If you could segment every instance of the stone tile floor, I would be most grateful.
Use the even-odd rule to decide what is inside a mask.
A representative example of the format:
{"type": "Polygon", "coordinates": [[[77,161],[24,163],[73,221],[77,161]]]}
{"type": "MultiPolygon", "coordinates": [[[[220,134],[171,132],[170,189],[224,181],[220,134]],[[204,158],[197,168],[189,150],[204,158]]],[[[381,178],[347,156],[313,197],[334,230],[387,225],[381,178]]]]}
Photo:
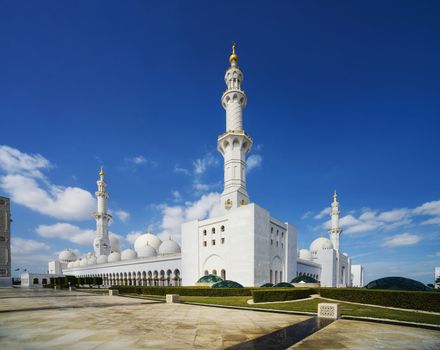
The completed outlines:
{"type": "MultiPolygon", "coordinates": [[[[154,303],[145,300],[113,296],[101,296],[86,293],[48,290],[0,289],[0,349],[153,349],[223,349],[306,320],[308,316],[300,316],[261,312],[215,308],[191,305],[154,303]]],[[[338,320],[294,346],[291,349],[440,349],[440,332],[414,328],[344,320],[338,320]]]]}
{"type": "Polygon", "coordinates": [[[145,300],[112,296],[101,296],[78,292],[43,290],[0,289],[0,349],[162,349],[220,349],[255,338],[273,331],[304,320],[309,317],[216,308],[179,304],[152,303],[145,300]]]}

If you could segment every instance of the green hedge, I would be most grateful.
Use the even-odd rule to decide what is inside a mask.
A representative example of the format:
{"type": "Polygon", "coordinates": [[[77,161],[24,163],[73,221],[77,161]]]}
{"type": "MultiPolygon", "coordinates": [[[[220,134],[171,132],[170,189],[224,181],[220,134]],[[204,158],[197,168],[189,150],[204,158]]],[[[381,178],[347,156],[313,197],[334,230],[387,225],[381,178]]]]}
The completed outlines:
{"type": "Polygon", "coordinates": [[[297,288],[275,289],[272,288],[267,290],[253,290],[252,293],[254,303],[265,302],[284,301],[308,298],[310,295],[315,293],[314,289],[306,288],[297,288]]]}
{"type": "Polygon", "coordinates": [[[252,296],[252,291],[256,288],[220,288],[198,287],[177,287],[147,286],[114,286],[110,289],[117,289],[121,293],[128,293],[150,295],[155,295],[178,294],[182,296],[211,296],[215,297],[230,296],[252,296]]]}
{"type": "Polygon", "coordinates": [[[400,291],[363,289],[341,288],[320,288],[319,291],[320,296],[327,298],[360,303],[400,308],[421,310],[428,311],[440,312],[440,294],[433,292],[400,291]]]}

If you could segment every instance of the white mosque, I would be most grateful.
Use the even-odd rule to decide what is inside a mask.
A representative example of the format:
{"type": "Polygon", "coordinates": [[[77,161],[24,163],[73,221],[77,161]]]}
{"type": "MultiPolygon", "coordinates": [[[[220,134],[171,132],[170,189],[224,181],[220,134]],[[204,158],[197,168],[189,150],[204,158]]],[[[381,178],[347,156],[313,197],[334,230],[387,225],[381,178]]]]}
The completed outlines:
{"type": "Polygon", "coordinates": [[[200,277],[210,274],[238,282],[245,286],[258,286],[268,283],[290,282],[296,276],[306,276],[314,278],[324,287],[363,286],[364,266],[351,264],[351,260],[347,253],[341,253],[339,241],[342,230],[339,226],[339,203],[335,191],[331,208],[331,227],[328,231],[330,239],[321,236],[312,242],[309,250],[303,249],[297,250],[297,230],[293,225],[273,217],[268,210],[250,201],[246,186],[246,156],[252,147],[253,139],[244,131],[242,114],[247,102],[246,94],[242,88],[243,74],[239,66],[234,44],[229,60],[230,66],[225,73],[226,90],[223,94],[221,101],[226,113],[226,131],[218,137],[217,148],[224,158],[224,188],[221,198],[221,215],[204,220],[196,220],[182,224],[182,246],[170,238],[163,241],[149,231],[136,239],[134,247],[121,252],[119,241],[114,237],[109,237],[108,227],[111,217],[107,209],[108,195],[102,167],[97,185],[97,211],[94,215],[97,227],[93,246],[94,252],[78,258],[72,250],[66,249],[59,254],[59,260],[49,262],[49,273],[82,276],[101,276],[105,285],[194,285],[200,277]]]}

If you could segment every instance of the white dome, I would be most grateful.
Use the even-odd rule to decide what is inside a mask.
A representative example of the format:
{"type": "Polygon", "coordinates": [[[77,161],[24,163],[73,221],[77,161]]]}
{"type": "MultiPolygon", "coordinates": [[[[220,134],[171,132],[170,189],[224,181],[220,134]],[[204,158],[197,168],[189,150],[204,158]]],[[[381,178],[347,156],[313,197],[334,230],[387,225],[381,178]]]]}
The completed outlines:
{"type": "Polygon", "coordinates": [[[124,250],[121,255],[121,260],[132,260],[137,258],[137,254],[134,250],[129,248],[129,249],[124,250]]]}
{"type": "Polygon", "coordinates": [[[140,236],[135,240],[134,245],[134,250],[137,252],[142,247],[149,245],[155,249],[158,250],[162,242],[158,237],[153,234],[149,232],[146,234],[144,234],[140,236]]]}
{"type": "Polygon", "coordinates": [[[108,260],[109,264],[111,262],[117,262],[121,260],[121,254],[118,252],[114,252],[112,253],[108,256],[108,260]]]}
{"type": "Polygon", "coordinates": [[[299,258],[304,260],[311,261],[312,261],[312,255],[310,251],[306,249],[300,249],[299,252],[299,258]]]}
{"type": "Polygon", "coordinates": [[[80,267],[80,260],[79,259],[74,262],[73,263],[73,267],[80,267]]]}
{"type": "Polygon", "coordinates": [[[172,241],[171,237],[167,240],[163,241],[163,242],[160,246],[158,251],[159,255],[176,254],[181,252],[181,249],[179,245],[173,240],[172,241]]]}
{"type": "Polygon", "coordinates": [[[108,262],[108,257],[105,255],[102,255],[98,256],[97,260],[97,264],[103,264],[108,262]]]}
{"type": "Polygon", "coordinates": [[[96,265],[97,263],[97,258],[94,256],[93,256],[87,259],[87,265],[96,265]]]}
{"type": "Polygon", "coordinates": [[[137,251],[139,259],[140,258],[143,257],[153,257],[157,255],[157,251],[151,246],[149,245],[147,245],[142,247],[137,251]]]}
{"type": "Polygon", "coordinates": [[[115,236],[114,235],[110,235],[109,239],[110,241],[110,246],[111,252],[120,252],[120,243],[119,239],[115,236]]]}
{"type": "Polygon", "coordinates": [[[74,261],[77,259],[76,255],[72,250],[68,249],[64,249],[61,253],[60,251],[59,257],[58,255],[60,262],[64,263],[74,261]]]}
{"type": "Polygon", "coordinates": [[[347,257],[349,256],[348,253],[343,253],[344,256],[347,257]]]}
{"type": "Polygon", "coordinates": [[[87,260],[88,259],[84,258],[80,260],[80,266],[82,267],[87,266],[87,260]]]}
{"type": "Polygon", "coordinates": [[[312,242],[310,246],[310,250],[312,253],[317,251],[320,250],[329,249],[333,249],[333,246],[331,241],[330,240],[330,239],[322,237],[319,237],[312,242]]]}
{"type": "Polygon", "coordinates": [[[70,262],[67,264],[67,268],[72,268],[74,263],[75,262],[70,262]]]}

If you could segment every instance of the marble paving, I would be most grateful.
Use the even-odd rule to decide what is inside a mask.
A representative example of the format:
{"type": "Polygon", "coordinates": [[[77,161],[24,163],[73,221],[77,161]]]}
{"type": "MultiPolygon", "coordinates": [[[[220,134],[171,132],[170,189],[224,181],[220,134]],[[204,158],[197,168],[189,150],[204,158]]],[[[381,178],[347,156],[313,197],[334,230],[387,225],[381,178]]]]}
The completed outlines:
{"type": "Polygon", "coordinates": [[[155,303],[144,300],[114,296],[103,296],[77,292],[41,290],[0,289],[0,348],[5,349],[165,349],[222,349],[263,335],[305,320],[309,317],[290,315],[205,307],[192,305],[155,303]]]}
{"type": "Polygon", "coordinates": [[[398,326],[375,323],[346,320],[338,320],[288,349],[301,350],[307,350],[318,349],[322,350],[339,349],[361,350],[382,349],[421,350],[440,350],[440,331],[431,330],[402,326],[398,326]]]}

